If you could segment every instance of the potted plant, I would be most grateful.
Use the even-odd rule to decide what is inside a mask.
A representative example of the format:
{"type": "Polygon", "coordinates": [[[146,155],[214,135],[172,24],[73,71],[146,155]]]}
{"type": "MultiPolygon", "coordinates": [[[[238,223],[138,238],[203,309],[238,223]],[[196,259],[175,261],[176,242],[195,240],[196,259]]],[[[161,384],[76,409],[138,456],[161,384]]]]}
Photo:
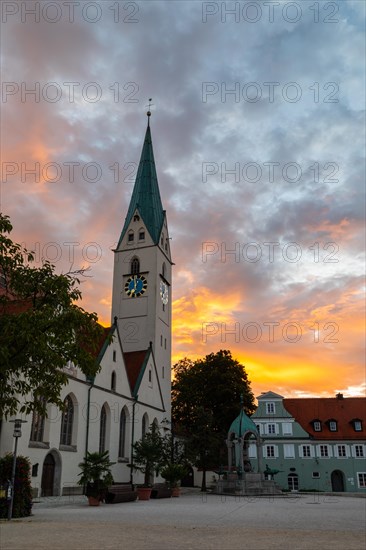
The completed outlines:
{"type": "Polygon", "coordinates": [[[179,483],[182,478],[186,475],[187,469],[184,465],[170,462],[161,469],[161,475],[166,481],[172,490],[172,497],[180,497],[180,488],[179,483]]]}
{"type": "Polygon", "coordinates": [[[110,468],[115,463],[110,461],[108,451],[100,453],[98,452],[88,452],[86,457],[83,462],[78,465],[81,470],[79,474],[80,478],[78,482],[79,485],[86,486],[86,491],[85,493],[89,501],[89,505],[94,506],[99,506],[100,501],[104,500],[108,487],[113,484],[113,477],[110,468]]]}
{"type": "Polygon", "coordinates": [[[158,474],[162,465],[163,449],[163,439],[156,424],[152,423],[148,432],[138,441],[133,444],[132,460],[130,466],[133,470],[142,472],[144,476],[144,480],[143,484],[137,487],[137,489],[139,500],[149,500],[150,498],[154,477],[154,473],[158,474]]]}

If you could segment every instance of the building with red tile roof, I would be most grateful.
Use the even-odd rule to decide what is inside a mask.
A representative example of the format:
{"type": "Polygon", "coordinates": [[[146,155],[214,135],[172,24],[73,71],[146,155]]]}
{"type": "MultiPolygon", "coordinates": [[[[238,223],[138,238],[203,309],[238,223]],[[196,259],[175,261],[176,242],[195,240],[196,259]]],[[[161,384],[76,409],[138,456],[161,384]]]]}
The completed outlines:
{"type": "MultiPolygon", "coordinates": [[[[262,461],[271,470],[279,470],[274,479],[283,490],[298,491],[305,490],[341,492],[355,492],[366,493],[366,398],[356,397],[344,397],[341,393],[333,398],[286,398],[273,392],[265,392],[258,397],[258,408],[251,418],[256,425],[262,439],[262,461]]],[[[249,450],[249,457],[254,466],[257,467],[256,448],[253,444],[249,450]]]]}

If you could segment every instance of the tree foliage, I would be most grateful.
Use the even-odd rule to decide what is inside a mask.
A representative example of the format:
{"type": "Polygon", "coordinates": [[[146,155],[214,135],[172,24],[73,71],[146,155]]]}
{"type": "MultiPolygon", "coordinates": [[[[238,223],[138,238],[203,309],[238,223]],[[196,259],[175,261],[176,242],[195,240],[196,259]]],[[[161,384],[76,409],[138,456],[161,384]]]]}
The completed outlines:
{"type": "Polygon", "coordinates": [[[173,421],[178,430],[186,439],[186,444],[192,463],[203,471],[202,490],[205,490],[205,471],[218,467],[220,463],[226,463],[226,450],[225,441],[229,427],[240,411],[242,406],[247,414],[252,414],[255,409],[254,398],[244,366],[232,358],[231,351],[221,350],[210,354],[203,359],[193,361],[186,359],[179,361],[174,367],[175,377],[172,384],[172,411],[173,421]]]}
{"type": "Polygon", "coordinates": [[[187,432],[193,432],[202,414],[202,408],[212,415],[210,422],[212,431],[225,438],[232,422],[241,411],[241,396],[243,396],[243,405],[245,412],[249,415],[253,413],[255,409],[254,398],[245,368],[237,360],[233,359],[230,351],[220,350],[219,352],[209,354],[205,358],[194,361],[187,359],[180,360],[173,368],[175,377],[172,384],[172,412],[174,423],[180,426],[187,432]]]}
{"type": "MultiPolygon", "coordinates": [[[[12,518],[16,518],[30,516],[32,508],[32,498],[30,472],[31,465],[29,459],[26,457],[18,455],[16,458],[16,465],[14,485],[14,497],[12,518]]],[[[6,491],[9,481],[12,477],[13,454],[9,453],[0,459],[0,487],[2,487],[2,494],[0,498],[0,518],[7,518],[9,502],[6,498],[6,491]]]]}
{"type": "Polygon", "coordinates": [[[68,361],[72,361],[86,376],[95,376],[98,366],[92,353],[96,348],[102,334],[102,328],[98,325],[96,314],[87,312],[76,304],[81,298],[81,293],[78,287],[83,270],[64,274],[56,274],[54,266],[45,260],[40,267],[35,267],[33,254],[11,240],[10,235],[12,227],[9,217],[0,214],[0,417],[6,417],[20,411],[27,413],[34,409],[45,415],[46,403],[53,403],[61,407],[60,392],[62,388],[68,381],[67,375],[63,369],[68,361]]]}

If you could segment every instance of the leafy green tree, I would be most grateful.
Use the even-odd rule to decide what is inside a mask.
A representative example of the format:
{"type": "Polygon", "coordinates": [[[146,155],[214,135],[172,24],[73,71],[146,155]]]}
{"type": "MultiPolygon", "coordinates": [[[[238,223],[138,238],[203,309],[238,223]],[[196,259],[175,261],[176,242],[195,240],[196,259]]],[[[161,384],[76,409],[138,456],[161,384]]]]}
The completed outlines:
{"type": "Polygon", "coordinates": [[[225,349],[218,352],[209,354],[205,358],[194,361],[185,358],[174,365],[174,379],[172,385],[172,414],[174,424],[186,439],[188,446],[191,450],[192,463],[203,470],[203,482],[202,489],[205,490],[205,471],[226,462],[226,450],[225,441],[228,430],[232,422],[238,415],[242,406],[248,415],[252,414],[255,409],[254,398],[244,366],[232,357],[231,352],[225,349]],[[240,402],[243,395],[243,406],[240,402]]]}
{"type": "Polygon", "coordinates": [[[0,419],[19,412],[28,413],[35,409],[41,414],[46,414],[46,403],[53,403],[62,408],[61,389],[69,380],[63,368],[71,360],[86,376],[94,376],[99,368],[92,353],[97,347],[102,335],[102,328],[98,325],[96,313],[88,313],[75,303],[81,299],[81,293],[78,287],[83,271],[56,275],[54,266],[45,260],[40,267],[35,267],[33,254],[11,240],[10,235],[12,227],[9,217],[0,213],[0,419]]]}

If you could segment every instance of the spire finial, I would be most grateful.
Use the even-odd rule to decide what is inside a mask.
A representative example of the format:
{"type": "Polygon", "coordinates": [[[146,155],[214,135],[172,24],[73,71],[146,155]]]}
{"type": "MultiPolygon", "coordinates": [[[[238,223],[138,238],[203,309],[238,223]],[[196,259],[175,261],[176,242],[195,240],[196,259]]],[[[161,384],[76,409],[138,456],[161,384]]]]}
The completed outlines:
{"type": "Polygon", "coordinates": [[[152,98],[149,98],[149,104],[147,105],[148,109],[147,113],[148,119],[148,125],[149,127],[149,123],[151,114],[151,109],[150,109],[153,104],[150,102],[152,102],[152,98]]]}

